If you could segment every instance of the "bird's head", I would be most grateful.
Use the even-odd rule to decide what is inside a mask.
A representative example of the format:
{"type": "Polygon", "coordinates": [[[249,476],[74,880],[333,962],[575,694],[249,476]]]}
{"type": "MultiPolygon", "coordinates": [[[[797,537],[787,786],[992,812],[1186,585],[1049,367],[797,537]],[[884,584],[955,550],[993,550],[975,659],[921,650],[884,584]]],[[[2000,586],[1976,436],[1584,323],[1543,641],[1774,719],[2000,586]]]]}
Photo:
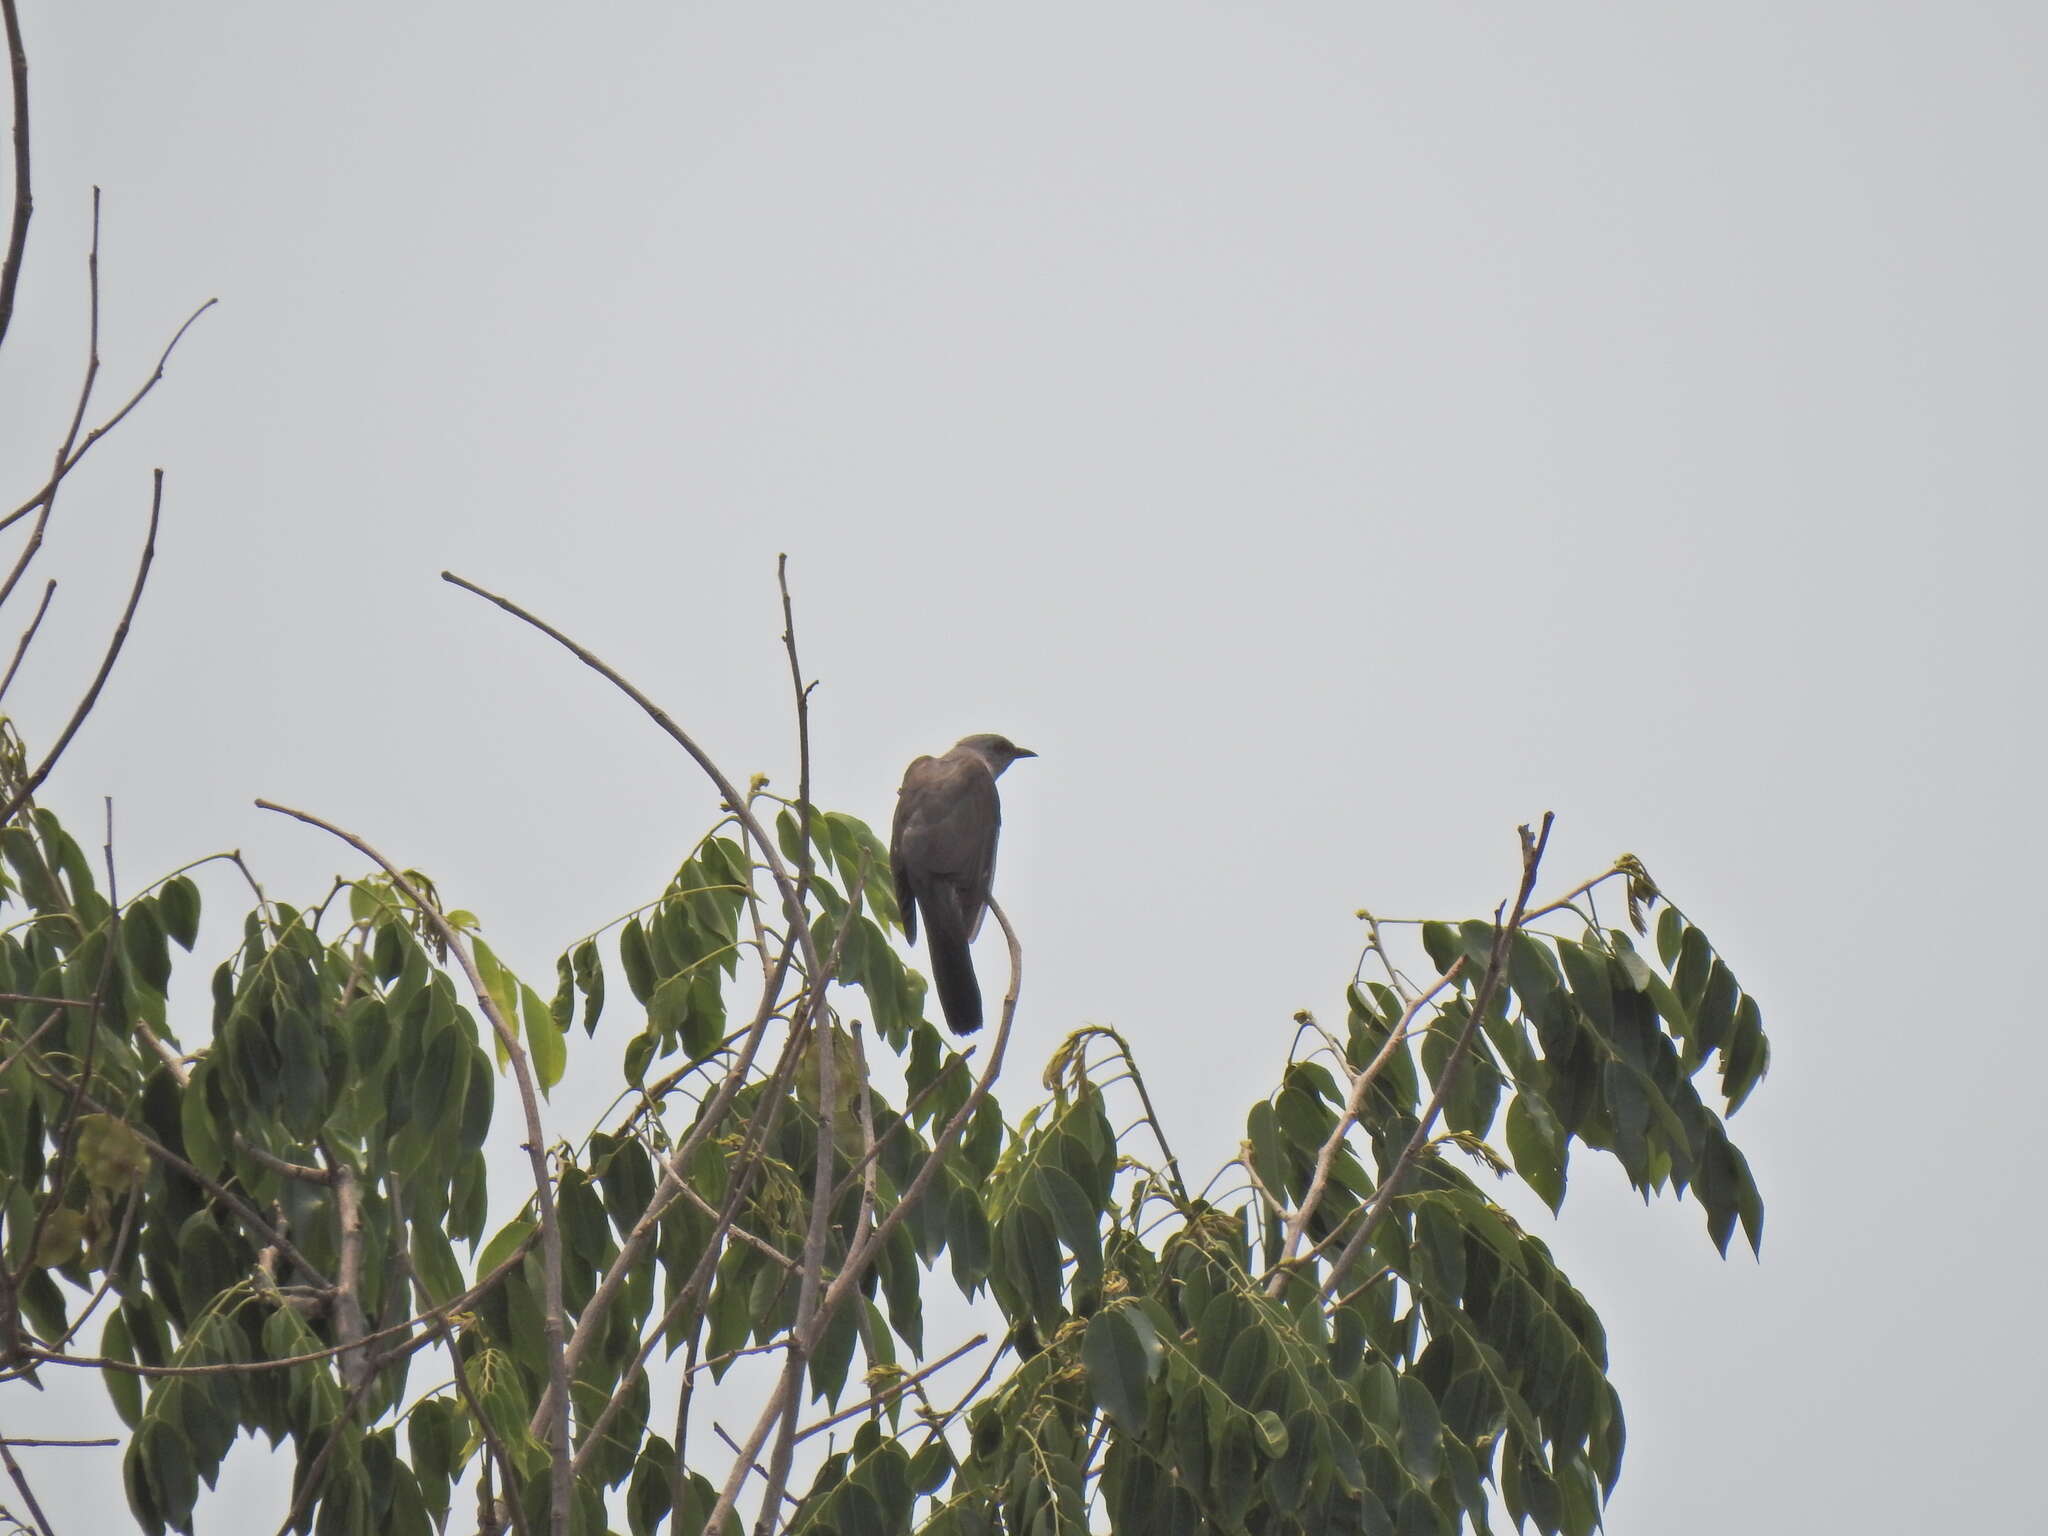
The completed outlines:
{"type": "Polygon", "coordinates": [[[967,749],[985,761],[993,776],[1000,776],[1005,769],[1017,760],[1037,756],[1036,752],[1018,746],[1002,735],[993,733],[984,733],[965,737],[956,744],[956,749],[967,749]]]}

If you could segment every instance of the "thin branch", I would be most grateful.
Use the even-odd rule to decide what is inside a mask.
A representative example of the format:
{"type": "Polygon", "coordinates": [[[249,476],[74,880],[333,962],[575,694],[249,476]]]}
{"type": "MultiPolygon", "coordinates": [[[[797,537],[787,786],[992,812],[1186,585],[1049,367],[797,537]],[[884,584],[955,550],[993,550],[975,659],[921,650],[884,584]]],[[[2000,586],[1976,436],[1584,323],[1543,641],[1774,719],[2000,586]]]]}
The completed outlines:
{"type": "MultiPolygon", "coordinates": [[[[809,1010],[808,1035],[816,1052],[819,1095],[813,1185],[795,1318],[785,1361],[782,1422],[769,1463],[768,1486],[757,1531],[763,1536],[773,1529],[780,1491],[786,1486],[796,1435],[802,1380],[808,1364],[808,1351],[804,1346],[809,1324],[816,1313],[823,1274],[830,1219],[836,1132],[837,1042],[829,1020],[820,1020],[815,1006],[809,1010]]],[[[841,932],[853,925],[850,911],[841,932]]]]}
{"type": "Polygon", "coordinates": [[[154,558],[163,489],[163,470],[154,470],[153,488],[147,536],[127,603],[94,680],[45,758],[28,777],[0,813],[0,827],[8,824],[46,778],[92,709],[124,645],[154,558]]]}
{"type": "Polygon", "coordinates": [[[136,1226],[143,1202],[139,1169],[124,1204],[122,1221],[112,1250],[103,1268],[102,1278],[87,1301],[62,1336],[55,1340],[53,1347],[60,1350],[81,1332],[108,1294],[120,1271],[136,1226]]]}
{"type": "Polygon", "coordinates": [[[30,123],[26,53],[18,19],[16,0],[0,0],[0,13],[3,17],[9,54],[13,114],[14,185],[9,236],[4,260],[0,260],[0,340],[4,340],[11,320],[33,206],[31,176],[30,123]]]}
{"type": "Polygon", "coordinates": [[[1576,910],[1574,903],[1579,896],[1588,895],[1598,886],[1613,878],[1632,873],[1626,865],[1618,863],[1606,871],[1583,882],[1557,898],[1529,911],[1523,919],[1525,925],[1562,910],[1576,910]]]}
{"type": "Polygon", "coordinates": [[[978,1334],[935,1362],[899,1380],[868,1398],[802,1429],[796,1437],[800,1441],[881,1406],[988,1342],[986,1334],[978,1334]]]}
{"type": "Polygon", "coordinates": [[[116,428],[153,390],[163,378],[171,355],[197,320],[220,301],[210,297],[188,316],[164,347],[152,372],[114,413],[88,432],[74,446],[68,439],[49,479],[24,502],[0,519],[0,532],[39,509],[47,515],[51,503],[64,481],[97,442],[116,428]]]}
{"type": "Polygon", "coordinates": [[[339,1181],[339,1170],[299,1164],[278,1157],[252,1142],[238,1131],[233,1136],[235,1147],[259,1165],[288,1179],[325,1186],[336,1186],[339,1181]]]}
{"type": "Polygon", "coordinates": [[[794,696],[799,750],[799,779],[798,808],[800,835],[797,905],[801,910],[814,870],[810,835],[813,813],[811,798],[812,764],[809,733],[808,698],[816,684],[804,684],[796,645],[793,606],[786,575],[787,554],[777,554],[777,579],[785,625],[782,637],[788,660],[794,696]]]}
{"type": "Polygon", "coordinates": [[[20,638],[13,656],[4,676],[0,678],[0,698],[4,698],[39,627],[49,607],[58,583],[53,578],[46,583],[45,590],[34,616],[20,638]]]}
{"type": "Polygon", "coordinates": [[[288,1536],[319,1491],[327,1465],[343,1438],[340,1425],[352,1418],[374,1380],[374,1373],[365,1373],[360,1380],[353,1383],[337,1415],[335,1423],[313,1460],[296,1480],[297,1490],[275,1536],[288,1536]]]}
{"type": "MultiPolygon", "coordinates": [[[[1112,1026],[1095,1024],[1086,1026],[1075,1035],[1100,1035],[1112,1041],[1125,1062],[1129,1076],[1137,1091],[1144,1113],[1144,1119],[1167,1162],[1167,1170],[1176,1194],[1183,1205],[1188,1204],[1189,1198],[1178,1160],[1169,1144],[1132,1050],[1123,1035],[1112,1026]]],[[[1108,1083],[1098,1083],[1097,1087],[1107,1087],[1108,1083]]]]}
{"type": "MultiPolygon", "coordinates": [[[[733,1220],[762,1168],[767,1146],[787,1099],[785,1090],[800,1058],[801,1032],[792,1030],[742,1137],[742,1149],[729,1180],[725,1202],[708,1237],[703,1242],[696,1265],[661,1319],[647,1333],[633,1367],[622,1373],[612,1395],[586,1435],[573,1467],[579,1473],[597,1446],[597,1437],[622,1407],[656,1342],[691,1307],[701,1308],[733,1220]]],[[[693,1355],[696,1347],[697,1326],[688,1331],[693,1355]]],[[[681,1396],[687,1401],[691,1385],[686,1378],[681,1396]]],[[[764,1350],[783,1347],[782,1340],[760,1347],[764,1350]]]]}
{"type": "Polygon", "coordinates": [[[53,1530],[30,1487],[8,1442],[0,1439],[0,1460],[22,1497],[43,1536],[54,1536],[53,1530]]]}
{"type": "Polygon", "coordinates": [[[508,1511],[517,1536],[529,1536],[513,1464],[501,1437],[491,1425],[468,1380],[467,1365],[458,1351],[455,1339],[444,1318],[440,1323],[439,1334],[449,1351],[455,1367],[455,1384],[479,1433],[485,1441],[490,1458],[498,1466],[504,1487],[503,1504],[508,1511]]]}
{"type": "MultiPolygon", "coordinates": [[[[1021,984],[1022,952],[1015,931],[1000,905],[991,898],[989,908],[1002,926],[1009,947],[1011,970],[999,1026],[987,1065],[972,1091],[936,1139],[925,1162],[890,1212],[846,1259],[811,1321],[810,1337],[797,1342],[799,1347],[810,1350],[896,1227],[913,1210],[934,1177],[941,1162],[986,1097],[1002,1065],[1012,1027],[1021,984]]],[[[779,1388],[766,1405],[705,1523],[706,1536],[715,1536],[731,1513],[748,1469],[782,1411],[782,1396],[793,1389],[786,1374],[779,1388]]]]}
{"type": "Polygon", "coordinates": [[[567,1536],[574,1493],[570,1478],[568,1370],[566,1366],[562,1236],[547,1159],[546,1143],[530,1061],[511,1020],[505,1019],[485,984],[462,935],[397,866],[357,836],[305,812],[259,799],[256,806],[302,821],[344,841],[382,868],[396,887],[432,925],[448,952],[456,958],[476,999],[510,1060],[525,1117],[527,1151],[542,1234],[544,1281],[544,1320],[551,1394],[555,1407],[549,1438],[553,1467],[551,1519],[555,1536],[567,1536]]]}
{"type": "Polygon", "coordinates": [[[759,850],[783,898],[785,914],[813,972],[817,969],[817,957],[794,880],[782,861],[775,841],[769,836],[740,792],[697,743],[645,694],[595,654],[543,620],[512,602],[448,571],[442,571],[442,580],[485,599],[548,636],[625,693],[700,766],[759,850]]]}
{"type": "Polygon", "coordinates": [[[1395,1053],[1402,1048],[1415,1015],[1442,989],[1453,984],[1463,972],[1465,961],[1460,956],[1428,991],[1410,1001],[1374,1058],[1353,1078],[1343,1111],[1335,1127],[1318,1152],[1311,1183],[1287,1226],[1279,1260],[1266,1288],[1268,1297],[1278,1299],[1286,1283],[1285,1267],[1293,1260],[1305,1231],[1324,1196],[1333,1162],[1362,1112],[1367,1093],[1395,1053]]]}
{"type": "Polygon", "coordinates": [[[117,1446],[123,1442],[114,1437],[89,1439],[52,1439],[9,1437],[0,1437],[0,1444],[20,1448],[100,1448],[117,1446]]]}
{"type": "MultiPolygon", "coordinates": [[[[742,1052],[682,1142],[664,1159],[662,1179],[579,1318],[565,1349],[567,1369],[573,1375],[587,1349],[601,1336],[605,1314],[623,1289],[629,1275],[657,1234],[660,1216],[685,1187],[687,1166],[698,1148],[721,1121],[746,1080],[775,1012],[776,999],[793,957],[792,946],[784,945],[769,975],[742,1052]]],[[[544,1396],[542,1408],[551,1406],[552,1396],[544,1396]]]]}
{"type": "MultiPolygon", "coordinates": [[[[0,1065],[0,1076],[4,1076],[7,1070],[26,1053],[31,1050],[40,1038],[63,1017],[62,1008],[54,1005],[42,1022],[0,1065]]],[[[79,1000],[77,1005],[90,1006],[89,1000],[79,1000]]],[[[58,1000],[47,1000],[54,1003],[58,1000]]]]}
{"type": "Polygon", "coordinates": [[[1523,873],[1513,907],[1505,923],[1498,923],[1486,970],[1475,994],[1467,1022],[1444,1065],[1430,1101],[1411,1138],[1375,1192],[1356,1231],[1332,1265],[1319,1293],[1325,1301],[1332,1296],[1376,1229],[1428,1140],[1431,1128],[1441,1112],[1472,1039],[1491,1004],[1505,970],[1512,944],[1526,917],[1530,897],[1555,817],[1548,811],[1542,816],[1540,833],[1533,838],[1526,824],[1519,829],[1523,853],[1523,873]]]}

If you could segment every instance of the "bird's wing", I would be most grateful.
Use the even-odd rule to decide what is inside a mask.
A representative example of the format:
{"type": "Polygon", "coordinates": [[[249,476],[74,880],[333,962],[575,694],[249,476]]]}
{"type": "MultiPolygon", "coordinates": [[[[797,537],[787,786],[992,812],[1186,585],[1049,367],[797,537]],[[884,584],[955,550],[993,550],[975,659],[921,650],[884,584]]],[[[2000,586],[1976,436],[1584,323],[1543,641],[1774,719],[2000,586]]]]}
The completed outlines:
{"type": "Polygon", "coordinates": [[[913,820],[918,799],[917,788],[924,778],[924,770],[936,760],[927,755],[916,758],[907,768],[901,785],[892,825],[890,859],[898,906],[907,938],[913,944],[917,938],[917,913],[914,888],[905,854],[906,828],[913,820]]]}
{"type": "Polygon", "coordinates": [[[993,775],[977,755],[955,750],[938,759],[920,758],[906,773],[899,799],[892,844],[892,860],[928,911],[933,899],[950,899],[958,916],[958,930],[971,939],[977,931],[991,887],[1000,822],[1000,806],[993,775]]]}

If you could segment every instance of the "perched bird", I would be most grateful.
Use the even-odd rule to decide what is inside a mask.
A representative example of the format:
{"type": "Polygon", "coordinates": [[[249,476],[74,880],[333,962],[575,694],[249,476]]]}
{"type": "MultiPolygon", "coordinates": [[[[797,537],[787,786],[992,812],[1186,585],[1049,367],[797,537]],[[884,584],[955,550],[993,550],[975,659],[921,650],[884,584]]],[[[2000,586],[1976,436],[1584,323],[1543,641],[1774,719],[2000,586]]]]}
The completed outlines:
{"type": "Polygon", "coordinates": [[[995,781],[1013,761],[1038,755],[995,733],[967,736],[941,757],[920,756],[909,765],[902,782],[892,830],[891,863],[899,907],[909,939],[915,943],[919,916],[923,917],[933,977],[947,1024],[957,1035],[971,1034],[983,1024],[982,1001],[968,946],[979,930],[991,892],[1001,815],[995,781]]]}

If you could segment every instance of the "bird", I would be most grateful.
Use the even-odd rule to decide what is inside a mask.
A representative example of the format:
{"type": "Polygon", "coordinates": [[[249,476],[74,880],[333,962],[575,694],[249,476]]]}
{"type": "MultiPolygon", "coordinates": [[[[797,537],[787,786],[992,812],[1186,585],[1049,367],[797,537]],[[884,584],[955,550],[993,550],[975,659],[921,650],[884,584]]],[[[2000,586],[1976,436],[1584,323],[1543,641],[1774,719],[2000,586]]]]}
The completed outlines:
{"type": "Polygon", "coordinates": [[[1015,761],[1039,755],[996,733],[966,736],[942,756],[918,756],[905,771],[893,820],[890,857],[898,904],[907,936],[914,945],[921,912],[933,975],[945,1021],[956,1035],[970,1035],[983,1024],[982,1000],[969,949],[980,927],[991,893],[1001,815],[995,780],[1015,761]]]}

